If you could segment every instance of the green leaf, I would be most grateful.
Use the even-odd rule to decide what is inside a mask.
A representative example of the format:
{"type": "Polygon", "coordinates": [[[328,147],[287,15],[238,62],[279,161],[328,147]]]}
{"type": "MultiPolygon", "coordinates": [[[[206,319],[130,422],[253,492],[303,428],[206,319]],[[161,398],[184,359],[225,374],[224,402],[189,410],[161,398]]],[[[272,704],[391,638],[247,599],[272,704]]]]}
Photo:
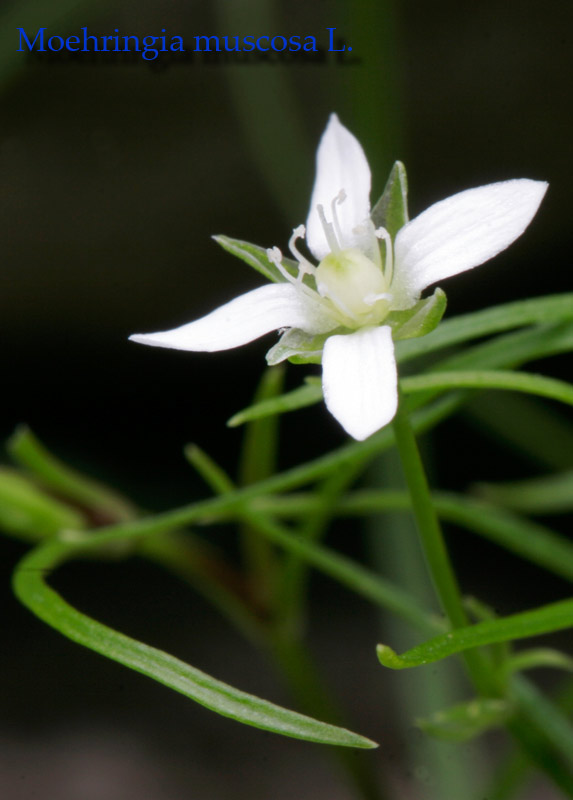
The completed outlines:
{"type": "Polygon", "coordinates": [[[486,502],[444,493],[435,496],[436,507],[441,518],[469,529],[541,567],[548,569],[570,581],[573,581],[573,543],[537,523],[519,517],[506,510],[493,506],[486,502]]]}
{"type": "Polygon", "coordinates": [[[567,414],[561,413],[553,407],[550,408],[536,398],[515,394],[496,394],[481,395],[469,403],[466,412],[480,427],[485,430],[499,442],[505,442],[522,455],[528,456],[530,460],[548,469],[557,471],[570,469],[573,449],[573,426],[567,414]]]}
{"type": "Polygon", "coordinates": [[[136,511],[130,503],[115,491],[67,466],[52,455],[27,427],[21,425],[8,442],[7,447],[12,459],[30,471],[47,487],[54,490],[57,494],[84,507],[97,517],[97,522],[126,521],[136,517],[136,511]]]}
{"type": "Polygon", "coordinates": [[[481,483],[474,486],[475,493],[486,500],[510,509],[528,514],[545,514],[564,513],[573,510],[573,471],[560,473],[517,482],[494,484],[481,483]]]}
{"type": "Polygon", "coordinates": [[[13,470],[0,469],[0,528],[16,537],[34,541],[51,536],[64,529],[80,529],[85,527],[85,519],[80,513],[43,492],[29,479],[13,470]]]}
{"type": "Polygon", "coordinates": [[[388,645],[377,645],[377,655],[382,665],[394,669],[400,669],[417,666],[438,661],[453,654],[490,644],[541,635],[573,626],[573,600],[569,599],[524,612],[490,621],[485,621],[472,626],[460,628],[443,635],[435,637],[399,656],[388,645]]]}
{"type": "Polygon", "coordinates": [[[447,300],[445,293],[438,287],[431,296],[421,300],[410,309],[391,312],[384,322],[392,327],[394,341],[425,336],[436,328],[440,322],[446,310],[447,300]]]}
{"type": "Polygon", "coordinates": [[[257,403],[235,414],[226,424],[230,427],[236,427],[249,421],[302,408],[319,402],[322,398],[322,390],[320,378],[310,376],[305,378],[305,384],[292,391],[274,398],[257,403]]]}
{"type": "Polygon", "coordinates": [[[573,672],[573,658],[557,650],[549,648],[537,648],[522,651],[511,656],[506,662],[504,666],[504,673],[509,674],[524,670],[545,667],[555,668],[573,672]]]}
{"type": "MultiPolygon", "coordinates": [[[[538,689],[522,675],[514,675],[511,681],[511,696],[519,703],[520,710],[527,722],[543,734],[544,742],[549,742],[566,763],[573,768],[573,728],[570,718],[542,692],[538,689]]],[[[573,788],[571,784],[571,774],[570,770],[567,775],[569,779],[568,784],[569,796],[573,796],[573,788]]]]}
{"type": "Polygon", "coordinates": [[[405,225],[408,220],[408,212],[407,197],[408,191],[406,169],[402,162],[396,161],[393,166],[382,195],[375,205],[371,213],[371,218],[376,228],[384,227],[393,239],[401,227],[405,225]]]}
{"type": "MultiPolygon", "coordinates": [[[[216,235],[211,237],[225,250],[241,260],[257,271],[270,281],[279,283],[285,282],[285,278],[281,273],[274,263],[269,260],[266,249],[257,245],[222,235],[216,235]]],[[[285,269],[295,278],[298,273],[298,266],[296,262],[291,259],[283,258],[282,263],[285,269]]]]}
{"type": "MultiPolygon", "coordinates": [[[[238,484],[243,485],[252,484],[269,477],[275,472],[279,448],[279,432],[277,419],[266,419],[254,420],[247,426],[242,444],[238,484]]],[[[280,396],[284,386],[285,371],[282,367],[265,369],[253,398],[254,404],[270,401],[280,396]]],[[[236,487],[227,487],[228,492],[236,487]]]]}
{"type": "Polygon", "coordinates": [[[285,332],[277,343],[267,352],[266,359],[269,366],[274,366],[288,359],[294,363],[321,363],[324,344],[326,340],[332,333],[316,335],[310,335],[299,329],[291,328],[285,332]]]}
{"type": "Polygon", "coordinates": [[[319,743],[362,748],[377,747],[374,742],[350,731],[309,718],[238,690],[162,651],[130,638],[92,619],[73,608],[44,582],[44,573],[66,558],[67,545],[60,542],[52,542],[33,551],[21,561],[14,576],[14,590],[19,600],[41,619],[70,639],[84,646],[155,680],[220,714],[245,724],[291,737],[319,743]]]}
{"type": "Polygon", "coordinates": [[[515,369],[530,361],[573,350],[573,323],[569,322],[554,324],[536,325],[496,337],[480,344],[465,348],[454,355],[440,361],[436,369],[442,370],[489,369],[515,369]]]}
{"type": "Polygon", "coordinates": [[[469,340],[533,324],[544,323],[554,323],[573,320],[573,293],[568,293],[524,300],[506,304],[446,320],[429,335],[421,338],[403,341],[397,344],[397,355],[400,361],[404,362],[422,355],[469,340]]]}
{"type": "Polygon", "coordinates": [[[523,372],[519,372],[484,370],[476,371],[455,371],[431,373],[404,378],[401,382],[402,389],[406,393],[425,391],[429,389],[438,389],[442,390],[464,388],[510,390],[537,395],[573,405],[573,386],[560,380],[523,372]]]}
{"type": "Polygon", "coordinates": [[[511,704],[506,700],[487,698],[477,698],[472,700],[435,713],[425,718],[416,719],[416,725],[429,735],[443,740],[460,742],[468,740],[482,734],[491,728],[503,726],[510,716],[513,710],[511,704]]]}
{"type": "MultiPolygon", "coordinates": [[[[470,596],[463,598],[464,606],[469,615],[479,622],[489,620],[497,619],[497,615],[492,608],[474,596],[470,596]]],[[[493,664],[497,666],[505,664],[510,655],[510,645],[506,642],[501,642],[490,646],[490,650],[493,664]]]]}

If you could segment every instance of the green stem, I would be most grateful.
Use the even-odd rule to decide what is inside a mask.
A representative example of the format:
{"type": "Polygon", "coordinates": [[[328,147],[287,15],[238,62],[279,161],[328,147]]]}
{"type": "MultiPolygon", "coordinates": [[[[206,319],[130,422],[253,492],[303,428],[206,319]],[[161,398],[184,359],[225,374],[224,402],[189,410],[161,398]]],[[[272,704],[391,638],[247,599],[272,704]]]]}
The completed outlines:
{"type": "MultiPolygon", "coordinates": [[[[443,609],[452,627],[459,628],[470,624],[465,611],[461,594],[450,560],[439,521],[431,496],[423,465],[403,397],[400,397],[399,407],[393,423],[395,438],[412,504],[412,508],[416,521],[423,549],[435,589],[443,609]]],[[[466,665],[476,689],[482,694],[491,694],[492,689],[486,666],[478,652],[468,651],[465,655],[466,665]]]]}
{"type": "MultiPolygon", "coordinates": [[[[305,650],[299,638],[299,626],[285,624],[285,616],[288,624],[292,615],[302,615],[304,592],[304,571],[309,568],[306,561],[299,552],[286,549],[290,559],[286,565],[293,564],[297,575],[299,566],[303,576],[297,581],[294,575],[293,595],[278,596],[276,606],[266,623],[260,622],[258,631],[262,636],[261,644],[270,652],[278,669],[294,696],[307,713],[341,723],[342,716],[310,656],[305,650]],[[286,612],[282,607],[286,604],[286,612]]],[[[382,800],[382,794],[370,762],[356,759],[342,748],[334,754],[363,800],[382,800]]],[[[185,455],[214,491],[224,495],[234,491],[234,484],[222,469],[201,449],[194,445],[185,449],[185,455]]],[[[276,541],[277,530],[280,542],[296,540],[292,535],[275,525],[262,514],[244,508],[238,510],[237,515],[253,537],[261,540],[267,548],[276,541]]],[[[315,514],[320,521],[323,517],[322,502],[315,514]]],[[[147,537],[146,542],[155,541],[157,537],[147,537]]],[[[232,622],[238,621],[227,613],[232,622]]]]}
{"type": "MultiPolygon", "coordinates": [[[[297,532],[302,540],[312,543],[322,539],[333,516],[339,500],[344,491],[355,479],[362,466],[360,461],[328,476],[314,494],[317,501],[316,507],[311,514],[306,514],[297,532]]],[[[306,559],[290,552],[283,568],[281,590],[277,598],[277,610],[280,615],[279,624],[284,626],[285,630],[300,631],[303,626],[304,611],[310,566],[306,559]]]]}

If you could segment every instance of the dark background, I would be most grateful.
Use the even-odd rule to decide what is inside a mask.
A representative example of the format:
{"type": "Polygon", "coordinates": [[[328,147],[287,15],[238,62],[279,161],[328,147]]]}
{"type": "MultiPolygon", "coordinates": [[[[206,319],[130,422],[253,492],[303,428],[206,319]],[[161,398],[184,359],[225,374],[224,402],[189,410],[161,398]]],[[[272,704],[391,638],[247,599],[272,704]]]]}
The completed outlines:
{"type": "MultiPolygon", "coordinates": [[[[126,341],[129,333],[174,327],[259,284],[257,275],[218,248],[209,237],[217,232],[284,249],[292,227],[305,220],[314,172],[314,151],[330,111],[335,111],[363,144],[373,169],[375,199],[395,158],[409,168],[411,216],[455,191],[514,176],[548,180],[550,190],[530,230],[509,250],[485,266],[446,283],[450,316],[523,297],[570,290],[571,82],[572,13],[567,0],[537,4],[515,0],[374,3],[321,1],[314,4],[256,1],[126,3],[45,4],[43,11],[14,1],[0,12],[0,317],[3,375],[1,431],[4,440],[19,422],[27,422],[54,452],[132,495],[143,506],[159,509],[201,497],[205,490],[182,459],[182,444],[195,440],[233,471],[242,433],[225,429],[225,420],[249,403],[273,337],[226,354],[193,354],[141,347],[126,341]],[[352,58],[315,64],[230,64],[177,63],[31,58],[17,53],[17,27],[69,35],[87,24],[90,33],[179,34],[313,33],[323,43],[331,26],[353,47],[352,58]]],[[[19,608],[4,588],[2,598],[8,611],[5,643],[1,786],[7,798],[164,798],[351,797],[331,774],[323,750],[239,727],[182,701],[178,696],[68,643],[19,608]]],[[[63,571],[56,585],[83,608],[119,628],[176,653],[236,685],[288,703],[264,663],[188,590],[136,562],[106,567],[74,566],[63,571]]],[[[381,760],[397,780],[408,779],[378,713],[388,688],[372,656],[378,632],[376,615],[361,603],[318,580],[312,643],[322,659],[333,660],[332,681],[346,690],[346,702],[364,733],[389,742],[381,760]]],[[[433,448],[435,483],[461,489],[470,481],[523,477],[537,471],[457,421],[443,430],[433,448]]],[[[518,606],[563,597],[567,587],[541,581],[530,567],[514,574],[514,560],[464,539],[455,552],[470,590],[491,589],[494,602],[518,606]],[[477,552],[483,566],[471,571],[477,552]]],[[[317,456],[345,440],[340,429],[321,407],[285,419],[283,467],[317,456]]],[[[22,545],[3,542],[5,587],[22,545]]],[[[571,361],[551,358],[543,370],[567,378],[571,361]]],[[[289,385],[297,385],[307,370],[290,368],[289,385]]]]}

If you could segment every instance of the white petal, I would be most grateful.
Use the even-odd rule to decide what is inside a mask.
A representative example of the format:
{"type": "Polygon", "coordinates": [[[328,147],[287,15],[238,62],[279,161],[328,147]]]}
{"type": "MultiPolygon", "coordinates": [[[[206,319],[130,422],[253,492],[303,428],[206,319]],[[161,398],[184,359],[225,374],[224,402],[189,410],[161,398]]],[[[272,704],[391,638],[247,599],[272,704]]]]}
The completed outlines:
{"type": "Polygon", "coordinates": [[[290,283],[264,285],[238,297],[202,318],[169,331],[147,334],[136,334],[129,337],[132,341],[144,344],[184,350],[212,352],[234,348],[250,342],[267,333],[283,327],[297,327],[311,334],[324,333],[336,327],[338,323],[324,312],[320,303],[302,292],[290,283]]]}
{"type": "Polygon", "coordinates": [[[358,140],[340,123],[336,114],[332,114],[319,144],[316,162],[316,175],[307,222],[306,241],[311,252],[320,262],[330,251],[317,210],[317,205],[322,205],[327,219],[332,222],[331,203],[343,189],[347,198],[336,206],[339,221],[344,240],[341,244],[344,248],[358,246],[362,235],[353,231],[356,227],[364,224],[369,219],[371,177],[370,170],[365,154],[358,140]]]}
{"type": "Polygon", "coordinates": [[[323,390],[327,408],[349,434],[358,440],[363,440],[392,420],[395,414],[398,400],[396,364],[390,326],[365,328],[348,335],[335,335],[328,338],[325,344],[323,355],[323,390]]]}
{"type": "Polygon", "coordinates": [[[395,247],[395,277],[393,288],[396,294],[396,307],[407,307],[417,300],[421,291],[429,285],[482,264],[506,248],[523,233],[535,214],[547,189],[547,183],[525,179],[515,179],[464,191],[435,204],[407,224],[398,232],[395,247]]]}

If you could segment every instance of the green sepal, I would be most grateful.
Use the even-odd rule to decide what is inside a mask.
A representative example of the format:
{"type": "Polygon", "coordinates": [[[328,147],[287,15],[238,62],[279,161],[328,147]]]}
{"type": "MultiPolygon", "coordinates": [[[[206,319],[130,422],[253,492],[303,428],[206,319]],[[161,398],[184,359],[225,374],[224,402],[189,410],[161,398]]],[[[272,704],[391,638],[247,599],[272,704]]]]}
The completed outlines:
{"type": "Polygon", "coordinates": [[[0,528],[13,536],[33,541],[52,536],[64,529],[80,529],[86,527],[86,521],[82,514],[45,493],[32,481],[14,470],[2,468],[0,472],[0,528]]]}
{"type": "Polygon", "coordinates": [[[437,712],[428,717],[417,719],[416,724],[422,731],[435,738],[448,741],[466,741],[479,735],[494,727],[499,727],[505,724],[512,712],[512,705],[505,700],[488,698],[477,698],[470,701],[437,712]]]}
{"type": "Polygon", "coordinates": [[[382,194],[371,212],[371,218],[375,228],[384,227],[394,240],[397,231],[409,221],[407,198],[408,190],[406,170],[403,162],[395,161],[382,194]]]}
{"type": "MultiPolygon", "coordinates": [[[[269,260],[266,249],[257,245],[222,235],[216,235],[211,237],[225,250],[243,261],[261,274],[270,281],[280,283],[286,280],[274,263],[269,260]]],[[[295,278],[298,273],[298,265],[294,260],[286,258],[282,258],[282,264],[287,271],[295,278]]]]}
{"type": "Polygon", "coordinates": [[[420,300],[416,305],[409,309],[391,312],[383,322],[391,327],[394,340],[400,340],[421,337],[433,331],[439,324],[446,310],[447,300],[445,293],[437,287],[432,296],[420,300]]]}
{"type": "Polygon", "coordinates": [[[235,427],[252,420],[296,410],[319,402],[323,398],[320,378],[313,376],[307,376],[303,385],[294,390],[282,395],[252,405],[234,415],[226,424],[230,427],[235,427]]]}
{"type": "Polygon", "coordinates": [[[274,366],[288,359],[292,363],[313,363],[320,364],[322,359],[322,351],[326,340],[331,333],[316,335],[308,334],[299,329],[293,328],[286,331],[279,340],[267,353],[266,359],[269,366],[274,366]]]}

